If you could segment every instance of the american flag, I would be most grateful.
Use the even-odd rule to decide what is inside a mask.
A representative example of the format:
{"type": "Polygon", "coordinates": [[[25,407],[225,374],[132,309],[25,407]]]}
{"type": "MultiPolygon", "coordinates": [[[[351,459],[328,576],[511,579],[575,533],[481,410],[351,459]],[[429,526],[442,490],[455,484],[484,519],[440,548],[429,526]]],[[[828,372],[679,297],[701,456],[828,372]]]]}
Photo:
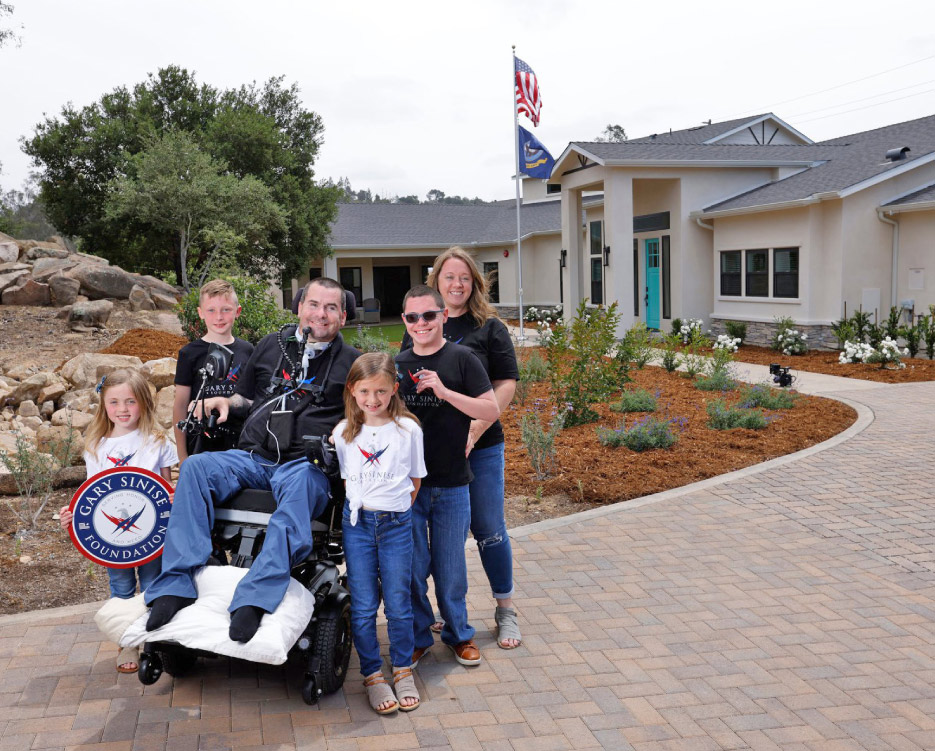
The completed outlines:
{"type": "Polygon", "coordinates": [[[536,76],[533,70],[522,60],[514,56],[515,84],[515,96],[517,112],[525,115],[530,119],[534,126],[538,126],[540,109],[542,102],[536,76]]]}

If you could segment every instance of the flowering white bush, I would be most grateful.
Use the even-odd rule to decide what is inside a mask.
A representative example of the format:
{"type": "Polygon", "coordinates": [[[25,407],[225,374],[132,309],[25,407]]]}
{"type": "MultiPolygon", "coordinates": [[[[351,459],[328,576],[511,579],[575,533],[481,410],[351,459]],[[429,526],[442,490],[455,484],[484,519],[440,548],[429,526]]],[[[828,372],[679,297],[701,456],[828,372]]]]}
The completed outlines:
{"type": "Polygon", "coordinates": [[[703,319],[683,319],[683,321],[679,331],[683,344],[687,344],[692,337],[693,332],[701,333],[703,325],[703,319]]]}
{"type": "Polygon", "coordinates": [[[860,342],[845,341],[843,350],[839,355],[839,362],[843,364],[852,363],[865,363],[870,362],[876,351],[873,347],[868,344],[860,342]]]}
{"type": "Polygon", "coordinates": [[[871,357],[870,362],[879,362],[884,369],[888,364],[893,364],[897,368],[905,368],[905,364],[901,362],[901,357],[909,354],[908,348],[900,350],[896,341],[887,336],[880,344],[879,350],[871,357]]]}
{"type": "Polygon", "coordinates": [[[538,308],[534,306],[527,307],[524,312],[524,320],[530,322],[545,322],[550,323],[556,321],[562,317],[562,305],[557,305],[553,307],[538,308]]]}
{"type": "Polygon", "coordinates": [[[740,338],[731,337],[725,334],[720,334],[717,338],[713,345],[713,349],[722,349],[733,353],[737,351],[741,342],[740,338]]]}
{"type": "Polygon", "coordinates": [[[780,350],[783,354],[787,356],[804,354],[808,350],[807,339],[807,334],[791,328],[783,331],[777,336],[776,343],[776,348],[780,350]]]}

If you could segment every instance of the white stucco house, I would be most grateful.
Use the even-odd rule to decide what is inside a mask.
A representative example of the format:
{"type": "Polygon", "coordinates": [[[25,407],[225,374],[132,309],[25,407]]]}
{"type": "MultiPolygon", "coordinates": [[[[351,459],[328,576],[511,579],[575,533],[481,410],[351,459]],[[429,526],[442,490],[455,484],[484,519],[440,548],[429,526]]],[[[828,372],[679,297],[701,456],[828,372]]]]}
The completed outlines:
{"type": "MultiPolygon", "coordinates": [[[[586,297],[590,304],[617,302],[621,315],[620,334],[640,319],[650,327],[668,330],[672,318],[699,317],[717,331],[725,320],[746,320],[752,340],[763,339],[776,316],[790,316],[816,339],[830,342],[829,323],[859,307],[885,317],[892,304],[919,315],[935,302],[935,115],[816,143],[773,114],[766,114],[615,143],[571,142],[560,156],[548,181],[525,180],[521,222],[524,304],[540,306],[562,302],[567,315],[586,297]]],[[[454,243],[473,249],[480,265],[498,274],[498,304],[512,313],[519,301],[515,209],[512,200],[486,206],[344,204],[332,232],[334,256],[309,272],[335,276],[359,293],[358,299],[379,298],[387,315],[398,315],[398,300],[410,285],[422,281],[434,255],[454,243]]]]}

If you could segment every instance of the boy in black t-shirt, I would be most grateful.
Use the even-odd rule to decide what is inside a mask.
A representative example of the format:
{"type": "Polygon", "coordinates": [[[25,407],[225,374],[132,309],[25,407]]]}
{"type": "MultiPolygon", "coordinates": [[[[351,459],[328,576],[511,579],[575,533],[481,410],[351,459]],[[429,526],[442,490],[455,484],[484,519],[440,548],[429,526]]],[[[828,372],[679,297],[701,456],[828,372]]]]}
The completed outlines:
{"type": "MultiPolygon", "coordinates": [[[[232,335],[232,328],[241,311],[236,293],[231,283],[219,278],[203,285],[200,291],[199,317],[204,321],[207,331],[204,336],[181,348],[178,354],[175,381],[175,399],[173,407],[173,418],[177,449],[180,465],[189,455],[191,437],[178,429],[177,424],[186,417],[191,399],[197,395],[202,384],[200,370],[203,366],[212,345],[223,345],[232,353],[229,371],[223,380],[209,379],[203,392],[204,398],[230,397],[234,392],[240,372],[249,360],[254,348],[252,344],[232,335]]],[[[240,425],[229,423],[224,431],[236,438],[240,425]]],[[[235,442],[229,441],[208,447],[213,450],[232,448],[235,442]]]]}
{"type": "Polygon", "coordinates": [[[445,340],[442,332],[447,313],[439,292],[423,284],[409,290],[403,301],[403,318],[414,347],[400,353],[395,360],[402,380],[399,391],[409,409],[419,418],[423,430],[427,473],[413,506],[413,569],[412,584],[414,643],[413,665],[435,643],[430,627],[436,621],[427,596],[429,573],[434,577],[436,600],[445,623],[441,636],[462,665],[480,664],[480,653],[473,640],[475,631],[468,622],[466,605],[467,575],[464,548],[470,525],[470,500],[468,486],[472,477],[465,453],[471,418],[494,422],[500,414],[489,379],[481,364],[469,349],[445,340]]]}

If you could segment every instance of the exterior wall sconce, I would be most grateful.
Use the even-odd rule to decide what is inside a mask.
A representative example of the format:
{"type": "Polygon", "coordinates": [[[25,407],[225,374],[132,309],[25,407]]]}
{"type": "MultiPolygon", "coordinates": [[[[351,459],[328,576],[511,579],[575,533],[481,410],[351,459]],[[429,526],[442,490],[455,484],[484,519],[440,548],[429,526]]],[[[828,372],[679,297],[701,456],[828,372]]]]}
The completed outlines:
{"type": "Polygon", "coordinates": [[[603,246],[603,266],[609,266],[610,250],[610,246],[603,246]]]}
{"type": "Polygon", "coordinates": [[[560,268],[567,268],[567,249],[561,249],[560,254],[560,268]]]}

